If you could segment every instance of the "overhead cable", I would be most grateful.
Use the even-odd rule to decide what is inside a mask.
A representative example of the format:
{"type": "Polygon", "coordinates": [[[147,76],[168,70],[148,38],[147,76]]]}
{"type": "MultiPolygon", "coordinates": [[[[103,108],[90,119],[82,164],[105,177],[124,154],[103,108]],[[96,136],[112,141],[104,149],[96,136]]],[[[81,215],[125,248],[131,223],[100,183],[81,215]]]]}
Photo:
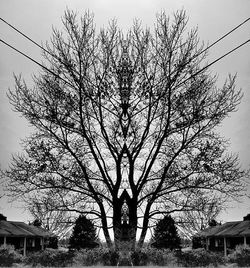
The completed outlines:
{"type": "Polygon", "coordinates": [[[19,30],[15,27],[2,18],[0,16],[0,20],[6,24],[17,32],[24,37],[30,41],[41,49],[44,50],[44,51],[52,56],[53,56],[50,52],[40,45],[35,41],[21,31],[19,30]]]}
{"type": "MultiPolygon", "coordinates": [[[[72,86],[72,84],[54,72],[45,66],[40,63],[23,52],[22,52],[8,43],[1,39],[0,38],[0,42],[1,42],[4,44],[17,52],[30,60],[38,65],[52,74],[63,81],[71,86],[72,86]]],[[[242,43],[228,52],[223,55],[210,63],[198,71],[187,78],[178,85],[179,86],[181,85],[190,79],[194,77],[217,62],[221,60],[223,58],[227,56],[241,47],[245,45],[249,42],[250,42],[250,39],[248,39],[248,40],[242,43]]]]}
{"type": "MultiPolygon", "coordinates": [[[[247,22],[250,20],[250,17],[239,24],[231,30],[215,41],[210,45],[204,49],[193,58],[195,58],[197,57],[209,49],[222,40],[236,30],[242,26],[247,22]]],[[[21,31],[12,25],[2,18],[0,16],[0,20],[6,24],[21,35],[30,41],[38,47],[43,50],[47,53],[51,55],[53,57],[55,57],[56,56],[50,53],[52,52],[50,52],[46,49],[40,45],[35,41],[21,31]]]]}
{"type": "Polygon", "coordinates": [[[209,49],[222,40],[236,30],[242,26],[247,22],[250,20],[250,17],[244,21],[225,34],[221,37],[215,41],[210,45],[203,50],[198,54],[197,53],[196,57],[205,52],[205,51],[209,49]]]}
{"type": "Polygon", "coordinates": [[[44,69],[56,77],[60,79],[69,85],[72,86],[72,84],[54,72],[45,66],[40,63],[23,52],[19,50],[13,46],[1,39],[0,38],[0,42],[1,42],[15,51],[27,58],[44,69]]]}
{"type": "Polygon", "coordinates": [[[179,86],[181,85],[190,79],[194,77],[203,71],[208,68],[212,65],[219,61],[230,54],[235,51],[241,47],[245,45],[249,42],[250,42],[250,39],[248,39],[248,40],[242,43],[233,49],[223,55],[210,63],[195,73],[191,75],[191,76],[187,78],[179,84],[177,85],[179,86]]]}

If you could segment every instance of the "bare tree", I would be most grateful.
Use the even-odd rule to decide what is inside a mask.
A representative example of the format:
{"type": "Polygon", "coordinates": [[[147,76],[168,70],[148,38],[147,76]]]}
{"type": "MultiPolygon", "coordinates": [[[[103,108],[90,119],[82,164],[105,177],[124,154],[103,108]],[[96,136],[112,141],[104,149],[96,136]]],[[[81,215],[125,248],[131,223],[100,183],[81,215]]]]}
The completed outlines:
{"type": "Polygon", "coordinates": [[[56,235],[61,239],[68,237],[70,233],[75,221],[75,217],[68,212],[64,209],[60,210],[60,209],[55,203],[52,197],[44,199],[40,199],[35,197],[32,198],[34,199],[26,200],[28,204],[28,210],[34,220],[38,220],[41,224],[42,227],[52,232],[56,235]]]}
{"type": "Polygon", "coordinates": [[[16,88],[9,91],[9,98],[16,111],[21,113],[37,131],[23,143],[25,154],[14,157],[11,168],[5,173],[9,180],[9,188],[15,195],[31,197],[35,195],[40,198],[53,197],[58,206],[70,212],[77,212],[90,215],[102,229],[108,245],[112,247],[112,233],[116,245],[122,240],[124,223],[131,242],[135,244],[137,233],[139,236],[138,247],[142,246],[151,221],[159,214],[182,211],[195,205],[201,193],[208,196],[218,193],[222,196],[237,196],[245,186],[242,180],[245,174],[239,168],[237,156],[227,154],[227,142],[216,133],[215,129],[229,113],[235,111],[242,97],[241,92],[235,89],[235,76],[230,76],[222,88],[216,88],[216,80],[206,68],[204,47],[198,43],[197,29],[186,31],[187,19],[184,11],[176,12],[172,20],[163,13],[158,15],[154,33],[142,28],[137,22],[125,36],[114,22],[97,34],[93,25],[93,16],[86,12],[78,23],[76,14],[66,10],[63,20],[64,32],[54,30],[50,44],[44,54],[48,70],[43,70],[34,80],[34,89],[29,88],[21,78],[16,76],[16,88]]]}
{"type": "Polygon", "coordinates": [[[178,218],[178,226],[183,236],[189,239],[199,232],[203,229],[207,228],[211,222],[216,220],[221,212],[224,210],[226,202],[227,201],[220,198],[222,197],[200,196],[196,206],[186,210],[181,213],[178,218]]]}

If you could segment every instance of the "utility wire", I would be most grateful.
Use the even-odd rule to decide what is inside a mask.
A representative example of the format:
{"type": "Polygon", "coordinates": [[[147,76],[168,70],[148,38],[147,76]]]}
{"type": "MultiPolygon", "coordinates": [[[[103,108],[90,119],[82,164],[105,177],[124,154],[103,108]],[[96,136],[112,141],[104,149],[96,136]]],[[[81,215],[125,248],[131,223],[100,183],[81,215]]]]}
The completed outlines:
{"type": "Polygon", "coordinates": [[[0,38],[0,42],[1,42],[15,51],[27,58],[44,69],[56,77],[60,79],[69,85],[72,86],[72,84],[54,72],[48,68],[37,61],[21,51],[14,47],[8,43],[1,39],[0,38]]]}
{"type": "MultiPolygon", "coordinates": [[[[250,20],[250,17],[239,24],[231,30],[215,41],[207,47],[197,54],[191,59],[189,60],[191,61],[215,45],[229,35],[235,31],[246,23],[250,20]]],[[[12,25],[2,18],[0,16],[0,20],[6,24],[21,35],[30,41],[38,47],[53,57],[57,59],[57,57],[40,45],[35,41],[12,25]]],[[[209,64],[200,70],[183,81],[178,85],[180,85],[184,84],[187,81],[200,73],[212,65],[228,55],[242,46],[249,42],[249,40],[247,40],[247,41],[230,51],[214,61],[209,64]]],[[[13,47],[2,40],[0,41],[10,47],[24,56],[37,64],[57,77],[61,79],[68,84],[72,85],[64,79],[47,68],[35,60],[13,47]]]]}
{"type": "MultiPolygon", "coordinates": [[[[209,49],[222,40],[236,30],[242,26],[247,22],[250,20],[250,17],[244,21],[225,34],[221,37],[215,41],[210,45],[204,49],[193,58],[192,59],[192,60],[200,55],[209,49]]],[[[0,20],[6,24],[21,35],[30,41],[41,49],[45,51],[45,52],[49,54],[53,57],[55,57],[56,56],[50,53],[52,52],[50,52],[46,49],[40,45],[35,41],[21,31],[19,30],[15,27],[2,18],[0,16],[0,20]]]]}
{"type": "MultiPolygon", "coordinates": [[[[53,75],[58,78],[65,82],[67,84],[74,87],[72,84],[49,69],[32,58],[19,50],[12,46],[3,40],[1,38],[0,41],[1,42],[12,49],[19,53],[30,60],[35,63],[41,67],[46,70],[53,75]]],[[[218,58],[195,73],[183,81],[179,83],[178,87],[179,86],[183,84],[190,79],[194,77],[206,69],[220,60],[233,52],[243,46],[250,42],[250,39],[248,39],[248,40],[231,50],[222,56],[218,58]]]]}
{"type": "MultiPolygon", "coordinates": [[[[195,73],[193,74],[189,77],[185,79],[178,84],[177,85],[176,87],[180,86],[189,80],[193,78],[203,71],[207,69],[207,68],[211,66],[220,60],[233,52],[241,47],[245,45],[249,42],[250,42],[250,39],[248,39],[248,40],[231,50],[225,54],[218,58],[201,69],[195,73]]],[[[134,116],[138,114],[140,112],[137,112],[137,113],[132,116],[134,116]]],[[[147,108],[145,108],[145,107],[141,109],[143,110],[147,108]]]]}
{"type": "Polygon", "coordinates": [[[17,32],[24,37],[30,41],[41,49],[44,50],[44,51],[52,56],[55,56],[50,53],[50,52],[40,45],[35,41],[25,34],[12,25],[2,18],[0,16],[0,20],[6,24],[17,32]]]}
{"type": "MultiPolygon", "coordinates": [[[[27,58],[44,69],[59,79],[60,79],[70,86],[73,87],[75,86],[57,74],[45,66],[41,64],[37,61],[21,51],[14,47],[8,43],[1,39],[0,38],[0,42],[1,42],[15,51],[27,58]]],[[[111,111],[109,110],[108,109],[104,107],[106,110],[111,111]]],[[[115,115],[112,111],[111,113],[113,113],[115,115]]]]}
{"type": "Polygon", "coordinates": [[[230,34],[239,28],[243,25],[250,20],[250,17],[244,21],[231,30],[215,41],[210,45],[203,50],[198,54],[195,56],[197,57],[201,54],[205,52],[205,51],[209,49],[222,40],[230,34]]]}
{"type": "MultiPolygon", "coordinates": [[[[12,25],[2,18],[0,16],[0,20],[6,24],[21,35],[30,41],[38,47],[53,57],[57,58],[56,56],[40,45],[35,41],[12,25]]],[[[193,58],[192,59],[192,60],[200,55],[209,49],[222,40],[236,30],[242,26],[247,22],[250,20],[250,17],[244,21],[225,34],[210,45],[204,49],[193,58]]],[[[180,84],[184,83],[188,80],[192,78],[203,71],[204,70],[218,61],[231,53],[247,43],[249,40],[244,43],[230,51],[214,61],[186,79],[182,82],[180,84]]],[[[60,76],[56,74],[35,60],[13,47],[2,40],[0,41],[2,42],[16,51],[20,53],[24,56],[37,64],[48,71],[54,75],[58,77],[60,77],[60,76]]],[[[61,78],[62,80],[68,84],[70,83],[65,80],[66,79],[61,78]]]]}
{"type": "Polygon", "coordinates": [[[179,86],[183,84],[190,79],[194,77],[203,71],[208,68],[212,65],[219,61],[223,58],[230,54],[236,50],[243,46],[249,42],[250,42],[250,39],[248,39],[248,40],[244,42],[238,46],[231,50],[215,60],[210,63],[195,73],[191,75],[191,76],[187,78],[179,84],[177,85],[179,86]]]}
{"type": "MultiPolygon", "coordinates": [[[[8,43],[1,39],[0,38],[0,42],[1,42],[4,44],[17,52],[27,58],[41,67],[52,74],[66,83],[71,86],[72,86],[72,84],[45,66],[41,64],[37,61],[32,58],[26,54],[22,52],[8,43]]],[[[248,39],[248,40],[242,43],[238,46],[234,48],[220,57],[215,60],[204,67],[198,71],[187,78],[178,85],[179,86],[181,85],[190,79],[194,77],[206,69],[222,59],[223,58],[227,56],[241,47],[245,45],[249,42],[250,42],[250,39],[248,39]]]]}

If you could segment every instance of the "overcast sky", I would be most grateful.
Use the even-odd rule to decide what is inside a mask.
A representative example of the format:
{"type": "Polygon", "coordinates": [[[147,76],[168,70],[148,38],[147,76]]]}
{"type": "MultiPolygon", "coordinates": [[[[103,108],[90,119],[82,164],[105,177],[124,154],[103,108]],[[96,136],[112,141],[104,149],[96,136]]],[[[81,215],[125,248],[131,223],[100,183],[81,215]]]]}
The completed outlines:
{"type": "MultiPolygon", "coordinates": [[[[250,0],[121,0],[0,0],[0,16],[39,43],[49,40],[51,35],[52,26],[61,29],[61,18],[67,7],[81,14],[88,10],[94,13],[97,29],[108,24],[111,19],[116,18],[119,26],[125,31],[130,28],[135,18],[140,19],[143,25],[153,29],[156,13],[163,10],[170,15],[179,9],[185,9],[189,19],[189,27],[198,26],[199,35],[201,40],[211,43],[245,20],[250,16],[250,0]]],[[[10,161],[11,155],[21,150],[20,141],[30,133],[30,129],[25,120],[13,112],[6,96],[7,88],[13,88],[14,84],[13,73],[22,74],[30,86],[32,86],[31,76],[39,71],[38,66],[1,43],[0,44],[0,166],[5,169],[10,161]]],[[[218,75],[218,86],[221,86],[229,73],[238,73],[237,86],[243,90],[244,97],[237,112],[231,115],[221,126],[221,134],[231,141],[230,150],[239,154],[240,162],[244,168],[250,168],[250,126],[249,122],[250,110],[250,42],[248,44],[228,56],[211,67],[211,72],[218,75]]],[[[208,61],[209,63],[250,38],[250,20],[245,25],[210,50],[208,61]]],[[[38,61],[42,61],[40,50],[0,21],[0,38],[26,53],[38,61]]],[[[243,216],[250,212],[249,199],[245,198],[242,203],[233,203],[231,208],[226,211],[220,218],[225,221],[234,220],[241,220],[243,216]]],[[[17,204],[9,204],[4,197],[0,202],[0,213],[4,214],[11,220],[28,221],[31,217],[21,209],[16,208],[17,204]]]]}

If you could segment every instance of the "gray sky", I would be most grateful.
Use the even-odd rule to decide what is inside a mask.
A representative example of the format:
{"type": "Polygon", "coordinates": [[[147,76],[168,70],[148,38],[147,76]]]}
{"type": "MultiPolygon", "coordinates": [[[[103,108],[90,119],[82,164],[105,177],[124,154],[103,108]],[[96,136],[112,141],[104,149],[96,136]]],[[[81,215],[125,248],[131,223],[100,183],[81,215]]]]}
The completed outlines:
{"type": "MultiPolygon", "coordinates": [[[[81,14],[88,10],[94,13],[97,29],[108,24],[111,19],[116,18],[119,26],[126,31],[132,25],[135,18],[141,19],[142,25],[153,28],[156,13],[163,10],[170,15],[178,9],[185,9],[189,18],[189,27],[198,26],[200,40],[211,43],[250,16],[250,0],[244,0],[127,0],[0,0],[0,16],[39,43],[50,39],[52,27],[61,28],[61,18],[66,7],[81,14]]],[[[31,76],[39,71],[39,67],[27,59],[0,43],[0,167],[7,168],[12,154],[21,150],[20,143],[21,139],[28,135],[30,131],[26,121],[17,114],[13,112],[6,96],[7,89],[14,86],[13,73],[22,74],[28,83],[28,85],[32,85],[31,76]]],[[[231,141],[230,150],[239,154],[240,161],[244,168],[250,168],[250,126],[249,122],[250,108],[250,43],[249,43],[211,67],[212,74],[218,74],[218,86],[222,85],[229,73],[238,73],[237,86],[243,90],[244,97],[238,111],[225,120],[221,127],[221,134],[231,141]]],[[[211,49],[207,59],[209,63],[250,38],[250,20],[244,26],[211,49]]],[[[26,53],[40,62],[42,60],[39,49],[16,33],[0,21],[0,38],[26,53]]],[[[241,220],[243,216],[250,212],[249,199],[244,198],[243,203],[232,203],[232,207],[225,212],[220,218],[225,221],[234,220],[241,220]]],[[[0,213],[4,214],[11,220],[27,221],[30,217],[21,208],[16,208],[19,204],[8,204],[5,198],[0,201],[0,213]]]]}

